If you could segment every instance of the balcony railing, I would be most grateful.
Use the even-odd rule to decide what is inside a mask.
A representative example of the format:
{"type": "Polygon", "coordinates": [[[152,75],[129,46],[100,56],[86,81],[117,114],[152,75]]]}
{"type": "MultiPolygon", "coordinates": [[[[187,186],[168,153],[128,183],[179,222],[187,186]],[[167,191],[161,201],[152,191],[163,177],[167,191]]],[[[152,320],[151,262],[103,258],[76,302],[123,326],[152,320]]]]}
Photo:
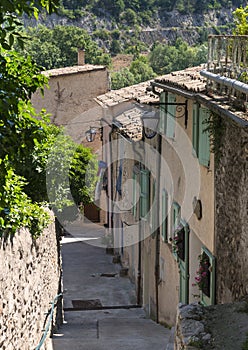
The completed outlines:
{"type": "MultiPolygon", "coordinates": [[[[208,59],[207,70],[212,73],[220,75],[220,76],[236,80],[248,84],[248,35],[210,35],[208,41],[208,59]]],[[[234,86],[229,87],[223,84],[208,80],[207,89],[222,95],[233,96],[242,100],[247,99],[246,94],[236,90],[234,86]]]]}

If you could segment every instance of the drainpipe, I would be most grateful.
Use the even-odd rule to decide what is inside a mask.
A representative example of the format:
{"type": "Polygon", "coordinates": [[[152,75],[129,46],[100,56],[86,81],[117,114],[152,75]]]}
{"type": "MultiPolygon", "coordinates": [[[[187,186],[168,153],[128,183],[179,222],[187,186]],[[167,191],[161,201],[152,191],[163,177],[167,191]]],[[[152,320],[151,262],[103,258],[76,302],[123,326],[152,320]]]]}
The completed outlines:
{"type": "Polygon", "coordinates": [[[161,157],[162,141],[162,137],[160,133],[159,133],[157,137],[158,137],[158,149],[157,149],[159,156],[158,155],[157,170],[157,183],[156,192],[157,206],[156,215],[157,213],[156,223],[158,227],[156,229],[156,246],[155,265],[155,282],[156,304],[156,322],[159,323],[159,293],[158,288],[159,290],[160,276],[160,226],[159,222],[160,216],[160,183],[161,161],[161,157]]]}
{"type": "Polygon", "coordinates": [[[208,79],[224,85],[237,90],[243,93],[248,94],[248,84],[246,84],[240,81],[215,74],[210,72],[206,70],[202,70],[201,72],[200,70],[200,74],[208,79]]]}
{"type": "MultiPolygon", "coordinates": [[[[142,258],[142,247],[141,240],[142,242],[141,227],[140,223],[139,221],[138,230],[139,230],[138,234],[139,238],[138,245],[138,257],[137,276],[137,305],[141,305],[142,301],[141,294],[141,277],[142,261],[141,256],[142,258]]],[[[136,143],[132,143],[133,149],[135,153],[139,155],[141,161],[142,158],[142,156],[141,154],[137,149],[137,145],[136,143]]]]}

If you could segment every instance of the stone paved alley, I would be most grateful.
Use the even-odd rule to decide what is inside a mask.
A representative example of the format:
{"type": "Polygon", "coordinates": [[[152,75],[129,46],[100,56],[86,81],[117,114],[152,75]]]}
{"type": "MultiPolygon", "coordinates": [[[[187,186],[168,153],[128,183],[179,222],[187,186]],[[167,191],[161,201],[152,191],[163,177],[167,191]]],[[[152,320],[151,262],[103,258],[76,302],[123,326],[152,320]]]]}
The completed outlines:
{"type": "Polygon", "coordinates": [[[94,224],[84,224],[80,226],[71,228],[69,234],[63,237],[62,244],[63,270],[64,308],[64,324],[53,337],[53,350],[110,350],[114,349],[137,350],[158,350],[173,349],[171,337],[171,331],[147,318],[143,309],[135,307],[136,301],[134,287],[127,277],[119,277],[120,265],[112,263],[112,256],[107,254],[101,243],[104,232],[104,227],[94,224]],[[86,304],[102,306],[102,309],[80,311],[86,304]]]}

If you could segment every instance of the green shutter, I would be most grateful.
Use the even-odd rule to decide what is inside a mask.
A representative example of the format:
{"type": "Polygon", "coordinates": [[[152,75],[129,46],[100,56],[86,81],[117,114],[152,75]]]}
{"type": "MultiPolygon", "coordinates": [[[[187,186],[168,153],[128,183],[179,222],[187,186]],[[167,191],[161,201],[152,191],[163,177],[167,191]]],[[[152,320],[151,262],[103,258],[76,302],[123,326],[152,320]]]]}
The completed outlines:
{"type": "Polygon", "coordinates": [[[208,109],[204,108],[200,108],[199,111],[199,160],[200,164],[204,165],[205,166],[209,166],[210,156],[210,149],[209,132],[205,129],[207,128],[207,124],[206,122],[208,118],[209,113],[208,109]]]}
{"type": "Polygon", "coordinates": [[[193,117],[192,134],[192,141],[193,151],[193,155],[198,157],[198,143],[199,137],[198,139],[199,131],[198,116],[199,110],[199,106],[198,104],[194,104],[193,107],[193,117]]]}
{"type": "Polygon", "coordinates": [[[162,233],[162,238],[164,242],[167,242],[168,238],[168,202],[168,194],[166,190],[163,190],[162,195],[162,229],[161,227],[162,233]]]}
{"type": "Polygon", "coordinates": [[[184,243],[185,259],[184,261],[180,259],[179,260],[179,269],[180,277],[179,296],[179,300],[181,303],[188,304],[189,300],[189,229],[188,224],[182,220],[181,219],[180,224],[182,224],[184,228],[184,243]]]}
{"type": "Polygon", "coordinates": [[[207,296],[203,293],[201,293],[201,300],[202,304],[206,306],[215,304],[215,293],[216,267],[216,261],[215,257],[211,254],[207,248],[203,247],[202,248],[202,252],[203,252],[208,256],[210,264],[211,269],[210,272],[210,297],[207,296]]]}
{"type": "Polygon", "coordinates": [[[137,214],[137,175],[134,171],[133,173],[133,200],[132,213],[135,218],[137,214]]]}
{"type": "MultiPolygon", "coordinates": [[[[159,127],[159,131],[161,134],[165,134],[165,127],[166,111],[166,106],[162,104],[160,106],[160,116],[159,127]]],[[[163,91],[160,95],[160,103],[165,103],[166,101],[166,93],[164,92],[163,91]]]]}
{"type": "Polygon", "coordinates": [[[146,218],[147,215],[149,210],[149,198],[150,182],[150,178],[149,174],[150,174],[148,170],[141,170],[140,177],[141,185],[140,183],[141,188],[140,199],[140,215],[142,218],[146,218]]]}
{"type": "MultiPolygon", "coordinates": [[[[175,136],[175,124],[176,110],[176,106],[174,105],[167,105],[167,109],[166,128],[166,136],[169,138],[174,138],[175,136]]],[[[176,101],[176,97],[174,94],[168,93],[167,102],[170,103],[175,103],[176,101]]]]}
{"type": "Polygon", "coordinates": [[[156,196],[156,181],[154,178],[153,185],[152,202],[152,220],[151,224],[152,234],[156,234],[155,233],[157,226],[157,213],[156,196]]]}

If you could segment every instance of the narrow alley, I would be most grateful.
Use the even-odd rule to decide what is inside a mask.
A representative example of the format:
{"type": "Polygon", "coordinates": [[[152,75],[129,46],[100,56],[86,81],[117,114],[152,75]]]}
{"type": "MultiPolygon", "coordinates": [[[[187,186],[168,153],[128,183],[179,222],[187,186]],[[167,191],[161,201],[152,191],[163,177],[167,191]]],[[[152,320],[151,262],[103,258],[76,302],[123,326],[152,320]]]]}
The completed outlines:
{"type": "Polygon", "coordinates": [[[63,272],[64,307],[64,325],[53,335],[53,350],[102,350],[106,349],[145,350],[169,350],[174,348],[170,330],[146,318],[144,310],[136,305],[136,300],[134,288],[128,277],[120,277],[119,273],[121,268],[119,264],[113,264],[112,260],[113,256],[107,254],[101,243],[104,232],[104,227],[94,224],[84,224],[80,226],[71,228],[70,233],[64,236],[62,242],[63,272]]]}

